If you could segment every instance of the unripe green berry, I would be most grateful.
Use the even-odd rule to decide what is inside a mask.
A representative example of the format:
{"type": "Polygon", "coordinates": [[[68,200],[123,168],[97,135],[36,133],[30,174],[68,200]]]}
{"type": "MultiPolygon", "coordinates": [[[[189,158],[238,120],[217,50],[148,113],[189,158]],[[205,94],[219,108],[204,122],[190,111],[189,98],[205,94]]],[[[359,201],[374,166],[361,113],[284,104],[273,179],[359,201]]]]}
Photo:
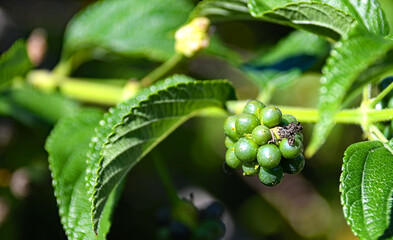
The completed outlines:
{"type": "Polygon", "coordinates": [[[239,139],[235,145],[235,153],[238,159],[242,161],[243,162],[251,162],[255,160],[256,160],[258,148],[258,146],[252,139],[245,137],[243,137],[239,139]]]}
{"type": "Polygon", "coordinates": [[[283,116],[282,114],[282,119],[280,123],[281,126],[286,126],[293,122],[296,123],[298,123],[297,119],[292,115],[288,114],[284,114],[283,116]]]}
{"type": "Polygon", "coordinates": [[[274,168],[278,166],[281,160],[281,153],[279,149],[276,145],[272,144],[268,144],[261,146],[258,150],[257,156],[257,160],[260,166],[264,167],[262,168],[270,169],[274,168]]]}
{"type": "Polygon", "coordinates": [[[281,162],[281,164],[280,164],[284,171],[285,172],[289,174],[298,174],[304,168],[305,164],[305,159],[302,153],[300,155],[293,159],[288,159],[284,158],[281,162]]]}
{"type": "Polygon", "coordinates": [[[301,152],[302,151],[300,143],[301,143],[300,140],[295,138],[295,141],[292,147],[289,143],[289,139],[285,138],[280,142],[279,147],[279,148],[283,157],[285,158],[292,159],[298,156],[301,152]]]}
{"type": "Polygon", "coordinates": [[[260,114],[260,119],[262,124],[270,128],[279,125],[282,119],[282,114],[280,110],[277,107],[273,106],[268,106],[263,109],[262,110],[260,114]]]}
{"type": "Polygon", "coordinates": [[[262,109],[265,108],[265,104],[257,100],[252,100],[248,101],[243,110],[243,113],[253,114],[257,117],[259,118],[259,115],[262,109]]]}
{"type": "Polygon", "coordinates": [[[225,145],[227,149],[233,148],[236,142],[237,141],[235,141],[228,137],[226,137],[225,140],[225,145]]]}
{"type": "Polygon", "coordinates": [[[262,167],[260,168],[259,175],[259,179],[264,185],[269,186],[274,186],[280,183],[282,180],[284,176],[283,170],[280,165],[278,167],[271,169],[266,169],[262,167]]]}
{"type": "Polygon", "coordinates": [[[256,126],[260,125],[260,123],[257,117],[253,114],[244,113],[238,117],[235,123],[235,126],[238,133],[242,136],[245,134],[251,134],[251,133],[256,126]]]}
{"type": "Polygon", "coordinates": [[[236,157],[234,148],[231,148],[227,150],[225,157],[226,164],[230,167],[234,169],[240,169],[242,166],[242,162],[236,157]]]}
{"type": "Polygon", "coordinates": [[[304,139],[304,138],[303,134],[299,132],[297,134],[296,132],[295,138],[298,138],[302,143],[304,139]]]}
{"type": "Polygon", "coordinates": [[[224,131],[225,135],[229,137],[234,140],[236,140],[240,138],[240,136],[236,130],[236,128],[235,123],[238,117],[238,115],[234,115],[227,118],[224,123],[224,131]]]}
{"type": "Polygon", "coordinates": [[[267,127],[263,125],[260,125],[256,127],[255,128],[252,132],[252,138],[255,142],[256,143],[261,146],[266,144],[272,139],[272,135],[268,127],[267,127]]]}
{"type": "Polygon", "coordinates": [[[251,162],[247,162],[243,163],[242,167],[243,171],[243,175],[248,176],[254,176],[258,174],[259,172],[259,168],[260,168],[259,164],[255,161],[251,162]]]}

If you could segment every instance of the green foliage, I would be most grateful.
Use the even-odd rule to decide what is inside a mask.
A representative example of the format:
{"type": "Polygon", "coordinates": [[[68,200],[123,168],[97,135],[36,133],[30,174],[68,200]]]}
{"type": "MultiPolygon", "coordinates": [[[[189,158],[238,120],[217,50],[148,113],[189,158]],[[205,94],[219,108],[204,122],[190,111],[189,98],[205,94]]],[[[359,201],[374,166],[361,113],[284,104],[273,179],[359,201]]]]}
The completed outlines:
{"type": "Polygon", "coordinates": [[[83,11],[77,14],[71,21],[68,26],[65,36],[64,60],[69,58],[78,51],[89,49],[101,49],[118,54],[126,56],[136,56],[149,58],[155,60],[162,61],[168,59],[174,52],[174,33],[180,26],[186,22],[188,15],[192,8],[191,4],[185,0],[152,0],[148,1],[128,0],[109,0],[96,3],[88,7],[83,11]]]}
{"type": "MultiPolygon", "coordinates": [[[[57,123],[47,140],[45,148],[49,154],[49,165],[62,224],[68,238],[76,240],[105,239],[111,224],[111,217],[124,180],[133,167],[180,125],[203,110],[204,114],[224,117],[222,109],[242,115],[229,116],[224,124],[226,153],[225,160],[229,167],[242,170],[244,175],[258,175],[260,181],[267,186],[275,186],[283,180],[284,173],[298,174],[304,167],[302,127],[295,117],[316,124],[305,155],[309,158],[322,146],[336,123],[355,123],[361,126],[368,139],[379,141],[357,143],[350,146],[345,153],[340,189],[345,216],[354,233],[362,239],[393,239],[393,181],[392,148],[385,143],[391,134],[379,131],[380,121],[391,121],[393,109],[376,110],[374,102],[382,101],[387,90],[372,100],[371,87],[391,72],[393,40],[385,15],[377,0],[201,0],[193,6],[190,0],[103,0],[90,5],[71,20],[66,30],[61,61],[54,71],[43,74],[32,74],[24,82],[22,77],[32,68],[24,41],[17,41],[0,59],[0,114],[12,117],[33,128],[43,121],[47,126],[57,123]],[[175,32],[183,25],[198,17],[205,17],[206,30],[198,43],[206,47],[201,53],[223,58],[242,71],[258,86],[258,100],[248,102],[237,101],[232,85],[226,80],[195,80],[184,75],[177,75],[155,82],[176,71],[186,73],[190,70],[178,64],[186,59],[175,51],[175,32]],[[242,60],[239,53],[229,49],[214,31],[220,21],[227,21],[228,27],[234,21],[251,19],[269,21],[298,29],[284,37],[273,46],[256,55],[248,50],[240,52],[249,61],[239,67],[242,60]],[[326,63],[322,68],[318,110],[265,106],[260,100],[270,100],[275,89],[290,87],[306,70],[319,71],[326,57],[326,63]],[[126,58],[133,67],[145,66],[141,71],[141,79],[118,83],[108,79],[83,80],[65,76],[76,66],[88,60],[100,57],[107,70],[126,58]],[[69,100],[66,96],[101,104],[112,104],[131,96],[104,114],[99,110],[83,109],[79,103],[69,100]],[[359,90],[363,90],[363,99],[360,108],[342,111],[348,101],[360,95],[359,90]],[[165,63],[148,73],[160,61],[165,63]],[[147,67],[141,62],[150,61],[147,67]],[[13,84],[13,88],[2,89],[13,84]],[[208,29],[211,36],[205,36],[208,29]]],[[[206,236],[216,231],[215,236],[223,235],[223,225],[206,224],[201,234],[206,236]]],[[[195,229],[197,224],[187,220],[191,215],[182,210],[174,218],[195,229]]],[[[163,165],[156,165],[160,176],[168,178],[163,165]]],[[[160,234],[168,238],[172,230],[166,227],[160,234]]],[[[190,30],[185,31],[186,37],[201,37],[190,30]]],[[[172,189],[171,201],[179,200],[172,189]]],[[[169,186],[170,180],[163,181],[169,186]]]]}
{"type": "Polygon", "coordinates": [[[328,43],[322,38],[314,34],[302,30],[298,30],[291,33],[276,44],[266,52],[259,54],[259,56],[248,63],[242,69],[252,81],[258,85],[261,91],[269,88],[273,90],[276,88],[283,89],[292,85],[299,76],[310,67],[325,56],[328,52],[328,43]]]}
{"type": "Polygon", "coordinates": [[[239,19],[244,19],[251,18],[247,5],[248,0],[202,0],[194,9],[190,15],[190,19],[197,17],[208,17],[214,20],[231,20],[241,18],[239,19]]]}
{"type": "Polygon", "coordinates": [[[377,140],[372,142],[362,142],[351,145],[345,152],[343,167],[343,171],[340,180],[341,201],[344,207],[344,214],[353,232],[362,239],[393,239],[393,218],[392,200],[393,184],[393,164],[392,166],[393,156],[391,150],[382,143],[377,140]]]}
{"type": "Polygon", "coordinates": [[[354,20],[351,16],[329,5],[321,3],[315,1],[311,2],[306,1],[302,2],[292,3],[292,1],[278,1],[271,7],[261,0],[252,0],[250,3],[250,8],[251,14],[255,17],[291,26],[297,28],[306,30],[316,34],[331,38],[337,40],[348,32],[353,24],[354,20]]]}
{"type": "Polygon", "coordinates": [[[343,1],[327,0],[277,0],[250,0],[250,11],[253,16],[263,18],[268,20],[290,25],[297,28],[301,28],[336,40],[345,35],[349,32],[355,20],[361,27],[367,29],[367,31],[377,35],[381,35],[386,36],[389,32],[389,26],[381,7],[378,1],[369,0],[365,1],[357,0],[347,0],[343,1]]]}
{"type": "Polygon", "coordinates": [[[26,46],[25,41],[21,40],[17,40],[11,47],[11,48],[0,56],[0,89],[10,85],[12,81],[15,77],[22,76],[29,70],[33,67],[31,63],[27,54],[26,46]]]}
{"type": "MultiPolygon", "coordinates": [[[[62,223],[68,239],[77,240],[87,240],[96,239],[96,235],[92,227],[90,214],[91,210],[89,196],[87,195],[86,162],[86,155],[89,149],[89,143],[94,132],[94,128],[102,117],[102,112],[95,110],[85,110],[73,115],[62,119],[56,126],[47,140],[46,147],[45,147],[49,154],[49,166],[52,173],[53,183],[62,223]]],[[[109,230],[111,213],[113,211],[115,191],[107,197],[110,199],[107,204],[97,233],[98,239],[104,239],[109,230]]]]}
{"type": "Polygon", "coordinates": [[[360,74],[364,71],[378,59],[384,56],[393,46],[393,41],[387,40],[378,36],[354,32],[355,33],[337,43],[331,53],[323,70],[322,71],[324,75],[321,79],[320,97],[319,108],[321,112],[320,120],[314,129],[312,139],[306,153],[310,156],[314,154],[320,147],[324,143],[334,124],[333,116],[340,107],[348,91],[360,74]],[[352,56],[356,51],[356,57],[352,56]]]}
{"type": "Polygon", "coordinates": [[[25,88],[13,88],[3,92],[0,95],[0,114],[12,117],[25,124],[34,127],[37,123],[38,120],[53,125],[62,117],[72,114],[79,108],[79,104],[64,97],[56,93],[45,93],[32,88],[23,87],[25,88]]]}
{"type": "Polygon", "coordinates": [[[96,129],[95,135],[92,139],[89,157],[90,168],[88,172],[92,174],[87,176],[89,180],[89,194],[92,194],[92,203],[94,228],[96,231],[103,217],[103,212],[108,200],[108,196],[131,169],[139,161],[153,148],[174,130],[178,126],[191,117],[198,111],[205,108],[216,107],[223,108],[225,102],[235,98],[233,89],[227,81],[194,81],[190,78],[182,76],[173,76],[141,91],[137,96],[109,111],[100,122],[100,127],[96,129]]]}

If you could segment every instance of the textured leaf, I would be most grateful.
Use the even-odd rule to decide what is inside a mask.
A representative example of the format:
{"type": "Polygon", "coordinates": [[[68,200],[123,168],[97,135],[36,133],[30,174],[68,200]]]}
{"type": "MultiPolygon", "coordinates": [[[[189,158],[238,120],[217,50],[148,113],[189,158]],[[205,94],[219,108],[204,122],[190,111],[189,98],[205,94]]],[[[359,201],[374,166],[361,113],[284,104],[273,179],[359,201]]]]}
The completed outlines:
{"type": "MultiPolygon", "coordinates": [[[[46,144],[46,149],[49,154],[49,165],[52,175],[56,198],[62,223],[68,239],[77,240],[88,240],[97,239],[92,227],[91,216],[91,206],[87,192],[86,173],[87,166],[86,163],[86,155],[89,149],[89,142],[99,121],[102,117],[102,112],[90,110],[86,110],[75,115],[60,120],[48,138],[46,144]]],[[[113,207],[115,190],[109,197],[101,222],[100,229],[98,233],[98,239],[104,239],[110,227],[110,218],[113,207]]]]}
{"type": "Polygon", "coordinates": [[[319,105],[320,113],[320,120],[315,126],[310,144],[306,152],[306,156],[312,156],[320,147],[324,143],[334,124],[333,116],[340,107],[347,92],[359,75],[378,59],[387,53],[387,51],[393,47],[393,42],[374,35],[358,34],[355,32],[347,38],[345,38],[336,44],[329,57],[325,66],[322,71],[323,75],[321,82],[319,105]],[[353,56],[356,52],[356,57],[353,56]]]}
{"type": "Polygon", "coordinates": [[[348,32],[354,22],[354,18],[344,12],[329,5],[314,1],[310,3],[306,1],[302,2],[278,5],[278,3],[284,1],[278,1],[273,8],[268,7],[265,3],[260,0],[251,0],[249,6],[252,15],[255,17],[287,25],[309,31],[313,33],[337,40],[348,32]]]}
{"type": "Polygon", "coordinates": [[[77,51],[85,49],[102,49],[122,55],[127,56],[141,56],[156,60],[162,61],[167,59],[174,54],[174,34],[177,29],[186,22],[188,15],[193,7],[188,0],[151,0],[147,1],[133,0],[107,0],[105,1],[100,1],[88,7],[74,17],[68,26],[65,36],[65,42],[64,57],[68,58],[77,51]]]}
{"type": "Polygon", "coordinates": [[[375,141],[373,142],[364,142],[351,145],[345,152],[344,160],[340,182],[341,201],[343,206],[344,214],[353,232],[362,239],[372,240],[377,239],[393,239],[393,210],[392,206],[393,198],[393,156],[391,150],[385,147],[383,143],[375,141]]]}
{"type": "Polygon", "coordinates": [[[248,0],[204,0],[199,2],[190,15],[190,19],[197,17],[208,17],[214,21],[221,20],[246,19],[251,18],[249,11],[247,6],[248,0]]]}
{"type": "Polygon", "coordinates": [[[250,0],[249,6],[251,13],[255,16],[265,18],[269,20],[284,23],[335,39],[339,39],[338,34],[342,36],[348,33],[354,19],[361,26],[369,32],[384,36],[389,33],[389,25],[378,1],[374,0],[345,0],[341,1],[331,0],[250,0]]]}
{"type": "Polygon", "coordinates": [[[29,70],[33,67],[28,57],[26,48],[25,41],[21,40],[18,40],[4,53],[0,56],[0,89],[5,88],[3,87],[8,86],[15,77],[24,75],[29,70]]]}
{"type": "Polygon", "coordinates": [[[320,59],[327,54],[329,45],[326,41],[314,34],[299,30],[294,32],[279,42],[272,48],[268,51],[263,53],[259,57],[244,65],[243,69],[246,73],[261,89],[265,88],[268,84],[272,84],[280,88],[286,87],[290,84],[305,71],[311,67],[320,59]]]}
{"type": "Polygon", "coordinates": [[[33,127],[36,121],[40,120],[49,124],[55,124],[60,118],[74,113],[79,107],[77,103],[65,98],[57,93],[51,94],[45,93],[32,88],[24,87],[26,88],[13,88],[3,92],[0,95],[0,115],[4,115],[13,117],[21,122],[33,127]]]}
{"type": "Polygon", "coordinates": [[[89,193],[92,194],[93,222],[96,230],[101,221],[103,210],[107,203],[108,196],[134,165],[178,126],[191,117],[199,110],[210,107],[223,107],[226,101],[235,98],[232,86],[226,81],[221,80],[201,81],[194,81],[187,77],[181,76],[174,76],[160,82],[141,92],[134,98],[110,110],[100,123],[100,127],[96,129],[95,136],[91,144],[91,150],[89,154],[89,161],[92,168],[87,171],[91,173],[88,177],[90,185],[89,193]]]}

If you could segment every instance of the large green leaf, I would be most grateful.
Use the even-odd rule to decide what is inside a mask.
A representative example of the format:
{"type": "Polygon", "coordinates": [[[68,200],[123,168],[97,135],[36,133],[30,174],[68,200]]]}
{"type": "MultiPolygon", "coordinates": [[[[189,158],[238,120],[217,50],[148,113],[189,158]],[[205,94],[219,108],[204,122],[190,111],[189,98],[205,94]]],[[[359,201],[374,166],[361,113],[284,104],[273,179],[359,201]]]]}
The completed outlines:
{"type": "Polygon", "coordinates": [[[34,126],[37,121],[41,121],[53,125],[61,118],[74,113],[79,107],[77,103],[66,98],[56,93],[45,93],[35,89],[27,87],[21,88],[12,88],[5,91],[0,94],[0,115],[10,116],[29,126],[34,126]]]}
{"type": "Polygon", "coordinates": [[[333,116],[340,107],[347,92],[359,75],[378,59],[387,53],[393,46],[393,41],[387,40],[379,36],[353,32],[350,36],[339,41],[331,52],[326,64],[322,71],[323,75],[321,82],[319,105],[320,113],[320,119],[314,129],[311,141],[306,151],[306,155],[311,156],[316,152],[325,141],[334,124],[333,116]]]}
{"type": "Polygon", "coordinates": [[[188,15],[193,7],[189,0],[151,0],[147,1],[135,0],[105,0],[93,4],[75,16],[69,24],[66,31],[65,38],[64,58],[66,59],[72,56],[75,52],[86,49],[102,49],[122,55],[127,56],[141,56],[160,61],[166,60],[174,54],[174,34],[177,29],[187,21],[188,15]]]}
{"type": "Polygon", "coordinates": [[[263,1],[259,0],[251,0],[249,6],[251,14],[255,17],[258,18],[279,23],[306,30],[316,34],[331,38],[337,40],[348,32],[354,22],[354,18],[350,15],[340,10],[329,5],[314,1],[311,2],[305,1],[300,2],[285,4],[289,1],[284,1],[285,3],[278,5],[278,3],[282,3],[283,1],[278,1],[272,8],[263,1]]]}
{"type": "Polygon", "coordinates": [[[25,40],[18,40],[4,53],[0,57],[0,89],[4,88],[4,87],[9,85],[15,77],[25,75],[29,69],[30,70],[33,66],[29,59],[26,48],[25,40]]]}
{"type": "Polygon", "coordinates": [[[368,240],[381,239],[393,239],[393,210],[392,206],[393,200],[393,156],[391,150],[385,147],[383,143],[375,141],[373,142],[365,142],[353,144],[345,152],[344,160],[340,182],[341,201],[343,206],[345,216],[354,233],[362,239],[368,240]]]}
{"type": "Polygon", "coordinates": [[[96,129],[95,137],[92,139],[89,157],[90,166],[88,178],[90,183],[89,192],[92,196],[93,222],[96,230],[102,220],[103,210],[107,204],[108,197],[113,190],[137,162],[141,160],[144,156],[178,126],[204,108],[215,107],[224,107],[226,101],[235,98],[234,90],[228,81],[220,80],[196,81],[184,76],[174,76],[160,82],[144,90],[135,97],[111,110],[100,122],[100,127],[96,129]]]}
{"type": "Polygon", "coordinates": [[[87,193],[86,172],[87,167],[86,160],[86,155],[89,149],[89,144],[95,128],[102,117],[102,112],[94,110],[84,110],[75,115],[70,116],[60,120],[48,138],[46,144],[46,149],[49,154],[49,165],[52,175],[56,198],[62,223],[68,239],[79,240],[105,239],[110,227],[110,219],[115,199],[115,191],[110,195],[100,223],[100,229],[97,234],[93,230],[91,220],[91,210],[90,197],[87,193]]]}
{"type": "Polygon", "coordinates": [[[379,35],[387,35],[389,32],[389,26],[381,7],[378,1],[372,0],[345,0],[341,1],[331,0],[250,0],[249,6],[251,14],[254,16],[300,28],[325,36],[336,39],[348,33],[352,25],[354,20],[363,28],[367,31],[379,35]]]}
{"type": "Polygon", "coordinates": [[[251,18],[249,11],[247,6],[248,0],[204,0],[199,2],[190,15],[190,19],[197,17],[208,17],[214,21],[221,20],[246,19],[251,18]]]}

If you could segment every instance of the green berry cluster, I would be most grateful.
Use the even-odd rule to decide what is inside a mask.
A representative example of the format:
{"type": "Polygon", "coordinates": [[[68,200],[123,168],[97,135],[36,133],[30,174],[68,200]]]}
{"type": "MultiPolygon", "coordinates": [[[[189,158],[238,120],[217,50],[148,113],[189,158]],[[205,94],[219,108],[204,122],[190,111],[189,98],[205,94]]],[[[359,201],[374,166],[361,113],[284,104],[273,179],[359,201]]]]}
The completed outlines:
{"type": "Polygon", "coordinates": [[[225,158],[227,165],[233,169],[243,169],[243,175],[250,176],[258,175],[261,182],[268,186],[275,186],[281,182],[285,173],[292,174],[297,174],[302,170],[305,164],[305,159],[303,155],[303,136],[300,132],[302,129],[301,125],[294,116],[286,114],[282,115],[280,109],[274,106],[268,106],[257,100],[250,100],[244,107],[242,114],[228,117],[224,124],[224,132],[226,136],[225,143],[227,150],[225,158]]]}

